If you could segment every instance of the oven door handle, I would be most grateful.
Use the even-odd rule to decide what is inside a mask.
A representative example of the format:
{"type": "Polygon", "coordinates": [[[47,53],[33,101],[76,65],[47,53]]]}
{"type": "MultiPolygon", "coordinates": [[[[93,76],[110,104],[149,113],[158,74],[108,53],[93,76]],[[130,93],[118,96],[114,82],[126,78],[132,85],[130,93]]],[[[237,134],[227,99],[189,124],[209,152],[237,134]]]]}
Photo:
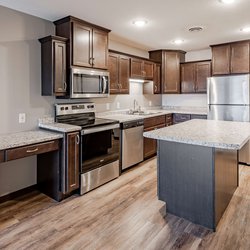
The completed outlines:
{"type": "Polygon", "coordinates": [[[81,135],[83,135],[99,132],[109,130],[120,128],[120,124],[118,123],[116,124],[115,124],[104,126],[97,127],[91,128],[89,128],[81,130],[81,135]]]}

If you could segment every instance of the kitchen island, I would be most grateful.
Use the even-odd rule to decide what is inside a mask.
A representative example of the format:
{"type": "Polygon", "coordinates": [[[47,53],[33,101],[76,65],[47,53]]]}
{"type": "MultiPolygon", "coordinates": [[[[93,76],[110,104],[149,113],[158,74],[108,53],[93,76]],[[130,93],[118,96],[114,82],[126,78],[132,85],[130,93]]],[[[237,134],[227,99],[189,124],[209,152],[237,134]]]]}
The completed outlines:
{"type": "Polygon", "coordinates": [[[204,120],[192,120],[180,124],[144,133],[145,137],[158,140],[158,172],[158,198],[166,203],[166,208],[168,212],[191,221],[194,223],[207,227],[215,231],[218,223],[230,201],[239,183],[238,176],[238,150],[249,140],[250,134],[250,123],[220,121],[204,120]]]}

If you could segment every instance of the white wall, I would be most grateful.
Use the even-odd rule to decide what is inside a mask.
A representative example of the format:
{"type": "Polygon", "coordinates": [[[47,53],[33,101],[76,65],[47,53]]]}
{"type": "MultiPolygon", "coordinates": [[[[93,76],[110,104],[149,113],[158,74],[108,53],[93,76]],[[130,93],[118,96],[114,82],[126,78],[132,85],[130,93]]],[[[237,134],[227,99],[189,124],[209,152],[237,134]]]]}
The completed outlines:
{"type": "MultiPolygon", "coordinates": [[[[166,95],[162,95],[162,105],[165,106],[180,106],[199,107],[206,107],[207,103],[207,95],[205,94],[164,94],[166,95]]],[[[210,60],[212,57],[211,49],[204,49],[206,50],[193,51],[187,52],[185,56],[185,60],[186,62],[203,60],[210,60]]]]}

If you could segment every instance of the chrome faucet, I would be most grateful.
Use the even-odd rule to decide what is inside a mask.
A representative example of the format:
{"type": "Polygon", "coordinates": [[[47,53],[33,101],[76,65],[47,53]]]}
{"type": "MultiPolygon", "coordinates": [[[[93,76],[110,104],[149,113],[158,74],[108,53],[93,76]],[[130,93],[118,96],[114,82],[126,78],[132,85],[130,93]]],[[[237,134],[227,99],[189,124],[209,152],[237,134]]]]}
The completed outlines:
{"type": "Polygon", "coordinates": [[[138,101],[137,103],[136,99],[134,99],[134,109],[132,110],[137,111],[136,107],[138,106],[138,101]]]}

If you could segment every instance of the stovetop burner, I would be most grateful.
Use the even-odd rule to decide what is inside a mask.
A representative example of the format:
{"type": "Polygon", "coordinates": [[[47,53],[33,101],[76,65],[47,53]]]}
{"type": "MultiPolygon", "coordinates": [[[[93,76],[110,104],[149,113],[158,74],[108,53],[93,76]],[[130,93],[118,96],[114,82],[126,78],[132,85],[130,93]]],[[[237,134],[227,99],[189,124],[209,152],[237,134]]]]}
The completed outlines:
{"type": "Polygon", "coordinates": [[[57,104],[56,107],[56,122],[68,124],[75,125],[79,126],[83,128],[87,128],[101,126],[115,124],[119,123],[119,121],[110,119],[96,118],[95,115],[95,107],[93,103],[84,103],[80,104],[57,104]]]}

